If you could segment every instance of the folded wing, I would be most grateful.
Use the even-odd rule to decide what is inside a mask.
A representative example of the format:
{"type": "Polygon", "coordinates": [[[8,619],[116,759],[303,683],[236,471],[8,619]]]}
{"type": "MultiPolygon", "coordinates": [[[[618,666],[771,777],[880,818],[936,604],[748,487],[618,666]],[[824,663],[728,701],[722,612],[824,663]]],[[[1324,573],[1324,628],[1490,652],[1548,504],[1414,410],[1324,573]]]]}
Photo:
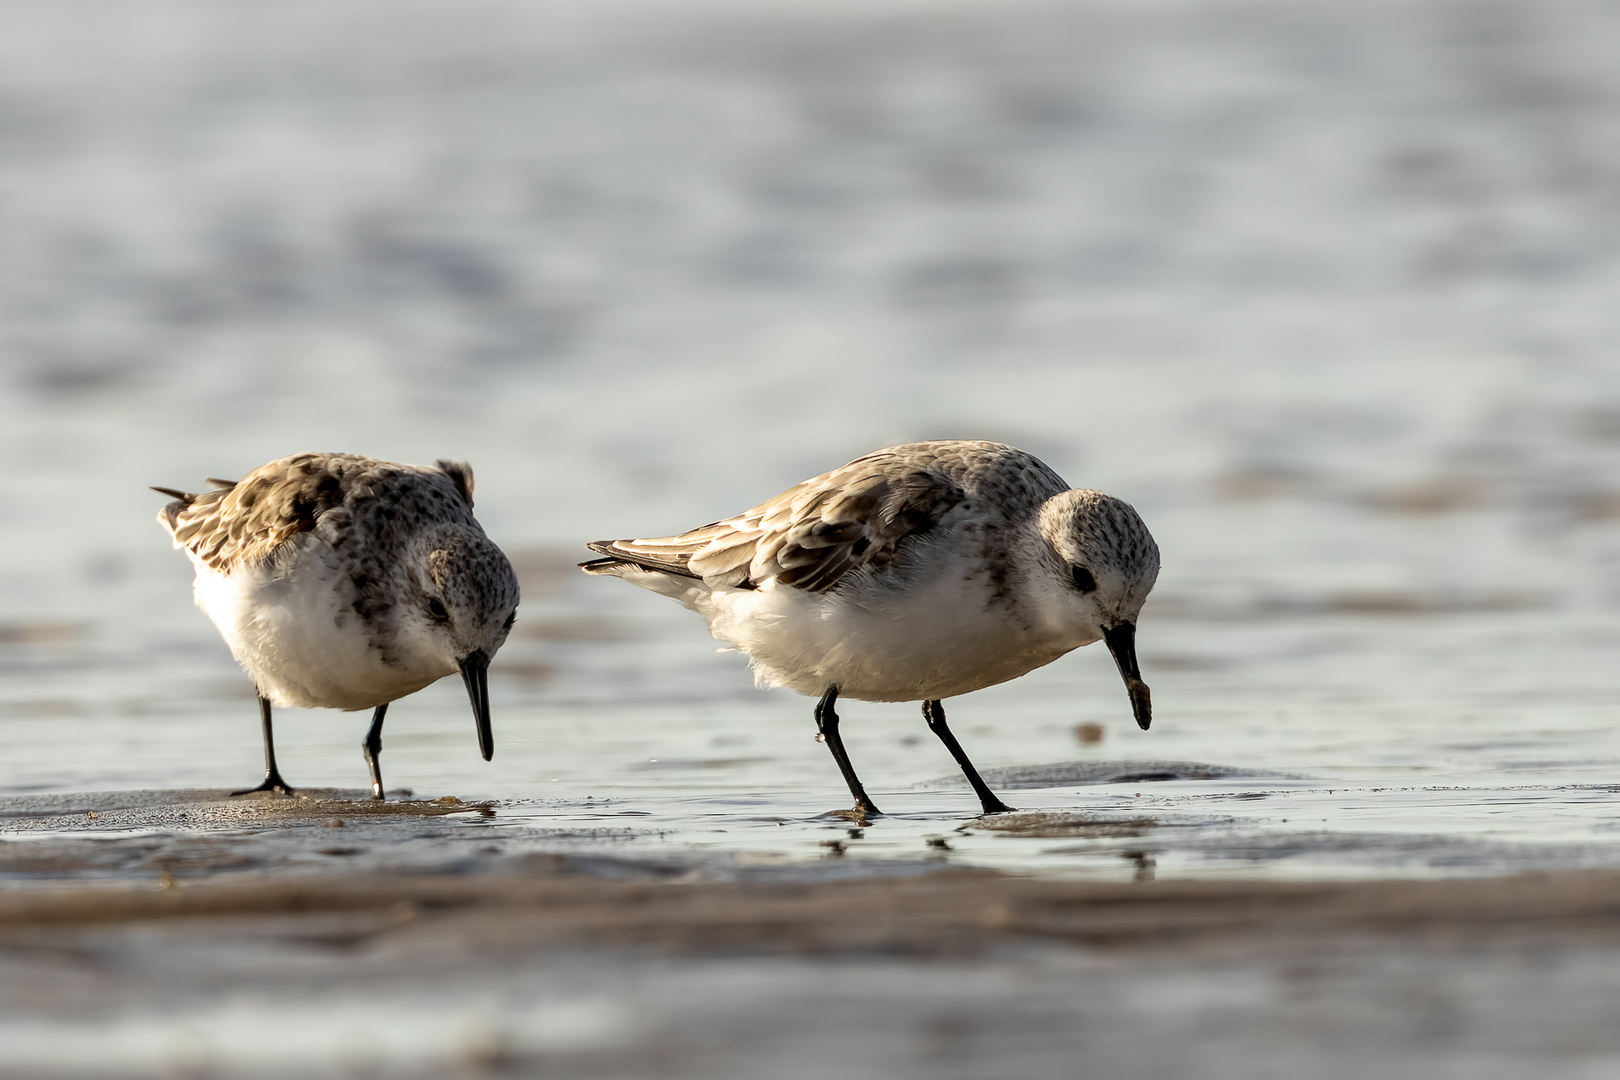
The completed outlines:
{"type": "Polygon", "coordinates": [[[300,456],[263,466],[237,483],[209,479],[215,490],[199,494],[160,489],[177,498],[160,511],[159,520],[170,531],[177,546],[184,547],[211,568],[228,573],[234,567],[261,561],[293,536],[313,528],[320,514],[343,501],[339,477],[321,467],[314,455],[300,456]]]}
{"type": "Polygon", "coordinates": [[[960,486],[944,475],[906,463],[888,451],[880,451],[802,483],[738,516],[671,537],[594,542],[589,547],[610,558],[582,565],[599,573],[612,563],[629,563],[656,571],[697,578],[714,587],[754,588],[771,581],[812,592],[829,590],[858,570],[886,567],[911,539],[927,532],[966,497],[960,486]]]}

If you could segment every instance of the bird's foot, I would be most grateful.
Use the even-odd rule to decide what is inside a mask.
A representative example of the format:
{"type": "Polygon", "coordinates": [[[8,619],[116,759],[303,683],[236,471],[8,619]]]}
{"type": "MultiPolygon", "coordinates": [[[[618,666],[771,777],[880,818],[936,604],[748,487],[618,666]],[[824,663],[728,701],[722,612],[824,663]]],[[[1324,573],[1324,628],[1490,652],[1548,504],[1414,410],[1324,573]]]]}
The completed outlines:
{"type": "Polygon", "coordinates": [[[991,799],[981,800],[982,804],[982,814],[987,815],[999,813],[1015,812],[1017,808],[1012,807],[1006,804],[999,799],[992,797],[991,799]]]}
{"type": "Polygon", "coordinates": [[[870,818],[883,816],[882,812],[874,805],[868,803],[848,809],[830,811],[821,816],[828,818],[835,818],[845,820],[857,826],[863,827],[870,824],[870,818]]]}
{"type": "Polygon", "coordinates": [[[231,792],[232,797],[262,792],[272,792],[288,796],[293,796],[295,790],[283,780],[279,773],[271,773],[256,787],[231,792]]]}

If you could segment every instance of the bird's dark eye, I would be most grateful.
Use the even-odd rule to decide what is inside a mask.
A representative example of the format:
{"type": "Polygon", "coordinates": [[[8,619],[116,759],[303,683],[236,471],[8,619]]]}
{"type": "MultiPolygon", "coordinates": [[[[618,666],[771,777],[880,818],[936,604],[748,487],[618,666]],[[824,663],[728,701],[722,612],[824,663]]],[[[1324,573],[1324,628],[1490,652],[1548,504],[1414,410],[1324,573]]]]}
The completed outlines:
{"type": "Polygon", "coordinates": [[[503,626],[503,629],[509,631],[515,623],[516,617],[516,613],[514,610],[507,618],[503,626]]]}
{"type": "Polygon", "coordinates": [[[1075,566],[1072,571],[1073,584],[1080,593],[1089,593],[1095,591],[1097,583],[1091,571],[1087,567],[1075,566]]]}
{"type": "Polygon", "coordinates": [[[444,604],[436,598],[428,600],[427,608],[429,613],[435,620],[442,621],[447,621],[449,617],[448,612],[444,604]]]}

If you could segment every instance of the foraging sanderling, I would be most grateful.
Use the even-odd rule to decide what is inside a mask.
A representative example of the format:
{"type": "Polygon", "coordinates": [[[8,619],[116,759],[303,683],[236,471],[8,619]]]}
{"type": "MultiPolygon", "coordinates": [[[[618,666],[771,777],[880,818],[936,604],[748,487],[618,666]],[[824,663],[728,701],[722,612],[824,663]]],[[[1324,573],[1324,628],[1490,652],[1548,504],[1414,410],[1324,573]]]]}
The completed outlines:
{"type": "Polygon", "coordinates": [[[678,600],[707,619],[712,633],[750,656],[759,683],[820,697],[815,720],[863,815],[877,813],[843,750],[834,704],[839,695],[872,701],[921,701],[925,719],[959,764],[987,813],[1010,809],[987,787],[947,726],[941,699],[1008,681],[1099,639],[1105,640],[1124,679],[1136,721],[1145,730],[1151,722],[1150,692],[1140,677],[1135,650],[1135,622],[1160,569],[1157,545],[1132,506],[1098,491],[1070,489],[1045,463],[1013,447],[989,442],[942,441],[901,445],[869,453],[834,471],[809,479],[743,514],[675,536],[590,543],[604,558],[579,564],[587,573],[612,575],[678,600]]]}
{"type": "Polygon", "coordinates": [[[493,757],[486,668],[512,627],[520,590],[510,562],[484,532],[472,514],[473,475],[469,465],[440,460],[435,468],[397,464],[351,454],[301,453],[266,464],[236,482],[209,479],[215,490],[200,494],[154,488],[174,498],[157,517],[196,567],[194,596],[257,687],[266,760],[266,779],[252,791],[291,792],[275,764],[271,705],[375,710],[362,750],[370,771],[373,799],[384,797],[379,761],[383,720],[389,703],[460,669],[472,703],[483,759],[493,757]]]}

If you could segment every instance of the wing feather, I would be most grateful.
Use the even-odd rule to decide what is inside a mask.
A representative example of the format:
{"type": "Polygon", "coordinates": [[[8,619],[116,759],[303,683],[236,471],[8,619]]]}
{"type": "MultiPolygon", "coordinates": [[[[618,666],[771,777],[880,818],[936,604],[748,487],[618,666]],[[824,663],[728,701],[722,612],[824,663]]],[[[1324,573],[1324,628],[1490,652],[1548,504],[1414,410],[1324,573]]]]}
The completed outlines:
{"type": "Polygon", "coordinates": [[[675,536],[598,542],[588,545],[601,554],[650,569],[703,579],[708,585],[754,588],[772,581],[813,593],[829,590],[859,571],[884,567],[914,538],[928,531],[967,496],[950,476],[888,451],[879,451],[802,483],[736,517],[675,536]]]}

